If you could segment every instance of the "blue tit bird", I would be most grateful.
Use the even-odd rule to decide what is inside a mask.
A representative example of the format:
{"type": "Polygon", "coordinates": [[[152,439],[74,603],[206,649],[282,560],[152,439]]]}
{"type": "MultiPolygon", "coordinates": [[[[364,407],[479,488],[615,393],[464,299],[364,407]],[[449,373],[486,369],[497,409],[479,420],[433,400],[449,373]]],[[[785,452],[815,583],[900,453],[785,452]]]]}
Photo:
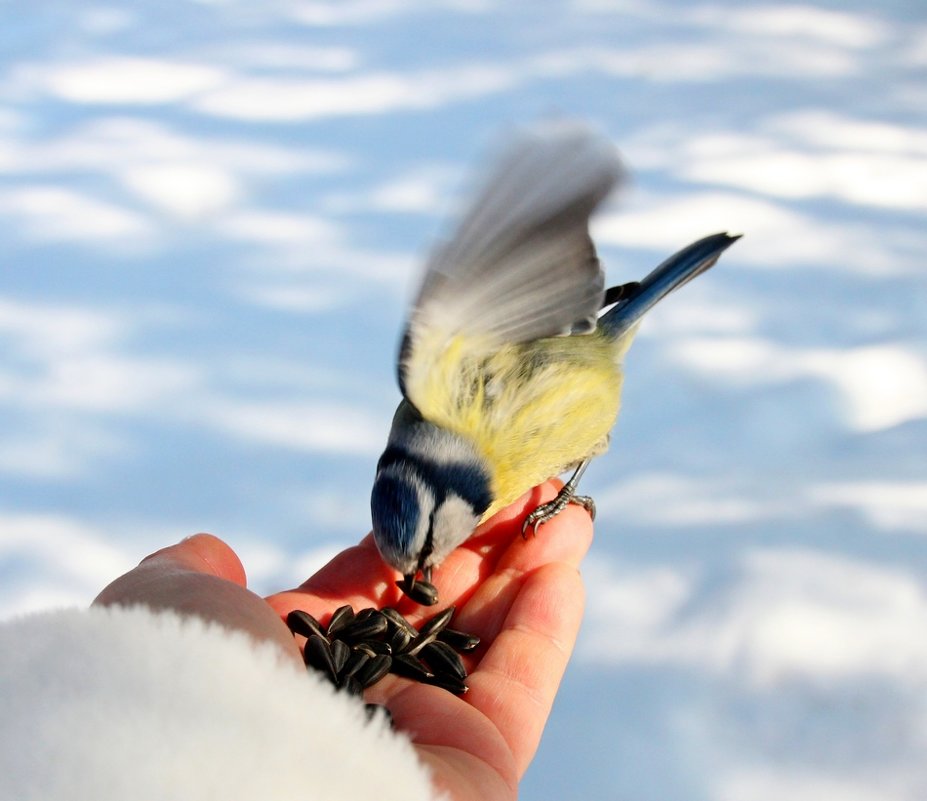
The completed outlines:
{"type": "Polygon", "coordinates": [[[562,121],[526,132],[505,149],[451,237],[433,250],[404,330],[398,364],[399,384],[403,397],[395,414],[385,451],[378,462],[371,500],[373,534],[382,558],[404,576],[397,584],[420,604],[437,601],[431,571],[484,521],[541,482],[572,470],[573,474],[554,500],[535,509],[524,521],[523,533],[533,530],[573,501],[595,512],[591,499],[576,495],[577,482],[591,459],[605,451],[620,407],[623,359],[643,315],[666,295],[709,268],[738,237],[720,233],[701,239],[673,255],[640,281],[606,289],[603,272],[589,233],[589,217],[623,178],[623,167],[613,144],[584,127],[562,121]]]}

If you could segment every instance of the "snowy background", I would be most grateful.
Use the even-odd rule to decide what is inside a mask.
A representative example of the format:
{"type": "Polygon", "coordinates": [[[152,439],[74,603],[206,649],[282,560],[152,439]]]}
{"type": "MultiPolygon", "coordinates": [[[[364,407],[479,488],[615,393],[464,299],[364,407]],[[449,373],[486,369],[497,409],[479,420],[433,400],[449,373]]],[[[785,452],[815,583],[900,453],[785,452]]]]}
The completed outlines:
{"type": "Polygon", "coordinates": [[[613,282],[632,280],[689,240],[721,229],[746,233],[715,269],[651,315],[629,356],[624,409],[610,453],[593,464],[583,485],[600,503],[596,542],[588,561],[589,610],[579,646],[536,762],[524,781],[524,799],[596,798],[623,801],[913,801],[927,797],[927,10],[919,0],[823,2],[532,2],[372,0],[87,3],[46,1],[0,7],[0,617],[59,604],[86,604],[105,583],[156,548],[200,529],[220,534],[239,551],[259,592],[287,587],[367,531],[369,482],[398,396],[392,375],[397,336],[419,264],[488,149],[510,125],[556,113],[588,119],[619,143],[635,179],[596,221],[595,233],[613,282]]]}

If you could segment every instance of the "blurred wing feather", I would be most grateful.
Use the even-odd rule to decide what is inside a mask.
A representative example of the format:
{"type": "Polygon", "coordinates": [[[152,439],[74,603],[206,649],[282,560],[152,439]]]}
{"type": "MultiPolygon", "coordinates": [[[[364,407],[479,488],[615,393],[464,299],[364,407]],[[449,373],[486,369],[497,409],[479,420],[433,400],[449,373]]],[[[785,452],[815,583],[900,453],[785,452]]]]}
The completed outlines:
{"type": "MultiPolygon", "coordinates": [[[[604,295],[604,278],[588,232],[589,217],[620,179],[623,170],[615,148],[608,141],[577,125],[561,123],[540,128],[519,137],[504,151],[449,241],[436,248],[427,263],[424,279],[408,320],[400,355],[399,376],[402,391],[427,419],[430,406],[441,401],[424,397],[420,390],[429,374],[444,372],[453,380],[457,367],[489,354],[505,344],[520,343],[577,330],[591,330],[604,295]]],[[[449,395],[465,387],[448,386],[449,395]]]]}

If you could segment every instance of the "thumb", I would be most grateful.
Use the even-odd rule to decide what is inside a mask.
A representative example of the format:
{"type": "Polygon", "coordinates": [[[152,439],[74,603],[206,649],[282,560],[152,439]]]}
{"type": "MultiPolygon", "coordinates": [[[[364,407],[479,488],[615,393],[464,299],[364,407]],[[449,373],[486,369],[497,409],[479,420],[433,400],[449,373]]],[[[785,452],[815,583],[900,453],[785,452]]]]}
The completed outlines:
{"type": "Polygon", "coordinates": [[[208,574],[231,581],[241,586],[246,586],[246,575],[240,560],[230,546],[216,536],[205,533],[199,533],[158,551],[143,559],[140,566],[156,564],[166,567],[173,566],[179,569],[208,574]]]}
{"type": "Polygon", "coordinates": [[[94,605],[146,606],[156,611],[168,611],[185,616],[191,615],[249,633],[256,641],[274,641],[291,657],[300,657],[293,638],[277,613],[261,598],[245,588],[245,573],[240,561],[232,549],[221,540],[208,534],[199,534],[153,553],[144,559],[138,566],[109,584],[94,600],[94,605]]]}

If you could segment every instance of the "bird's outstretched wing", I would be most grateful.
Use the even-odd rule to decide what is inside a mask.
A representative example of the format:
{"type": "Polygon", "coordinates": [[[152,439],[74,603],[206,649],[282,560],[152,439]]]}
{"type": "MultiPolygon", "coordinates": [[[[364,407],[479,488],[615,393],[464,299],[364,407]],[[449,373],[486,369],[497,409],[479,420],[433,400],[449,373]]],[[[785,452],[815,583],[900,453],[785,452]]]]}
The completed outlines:
{"type": "Polygon", "coordinates": [[[538,127],[516,138],[503,152],[450,239],[438,246],[429,258],[422,284],[407,321],[398,366],[400,387],[406,397],[426,419],[441,420],[448,409],[457,408],[458,395],[474,391],[470,374],[480,360],[503,346],[595,327],[596,315],[603,301],[604,278],[588,232],[589,217],[624,174],[616,150],[608,140],[574,123],[556,123],[538,127]]]}

